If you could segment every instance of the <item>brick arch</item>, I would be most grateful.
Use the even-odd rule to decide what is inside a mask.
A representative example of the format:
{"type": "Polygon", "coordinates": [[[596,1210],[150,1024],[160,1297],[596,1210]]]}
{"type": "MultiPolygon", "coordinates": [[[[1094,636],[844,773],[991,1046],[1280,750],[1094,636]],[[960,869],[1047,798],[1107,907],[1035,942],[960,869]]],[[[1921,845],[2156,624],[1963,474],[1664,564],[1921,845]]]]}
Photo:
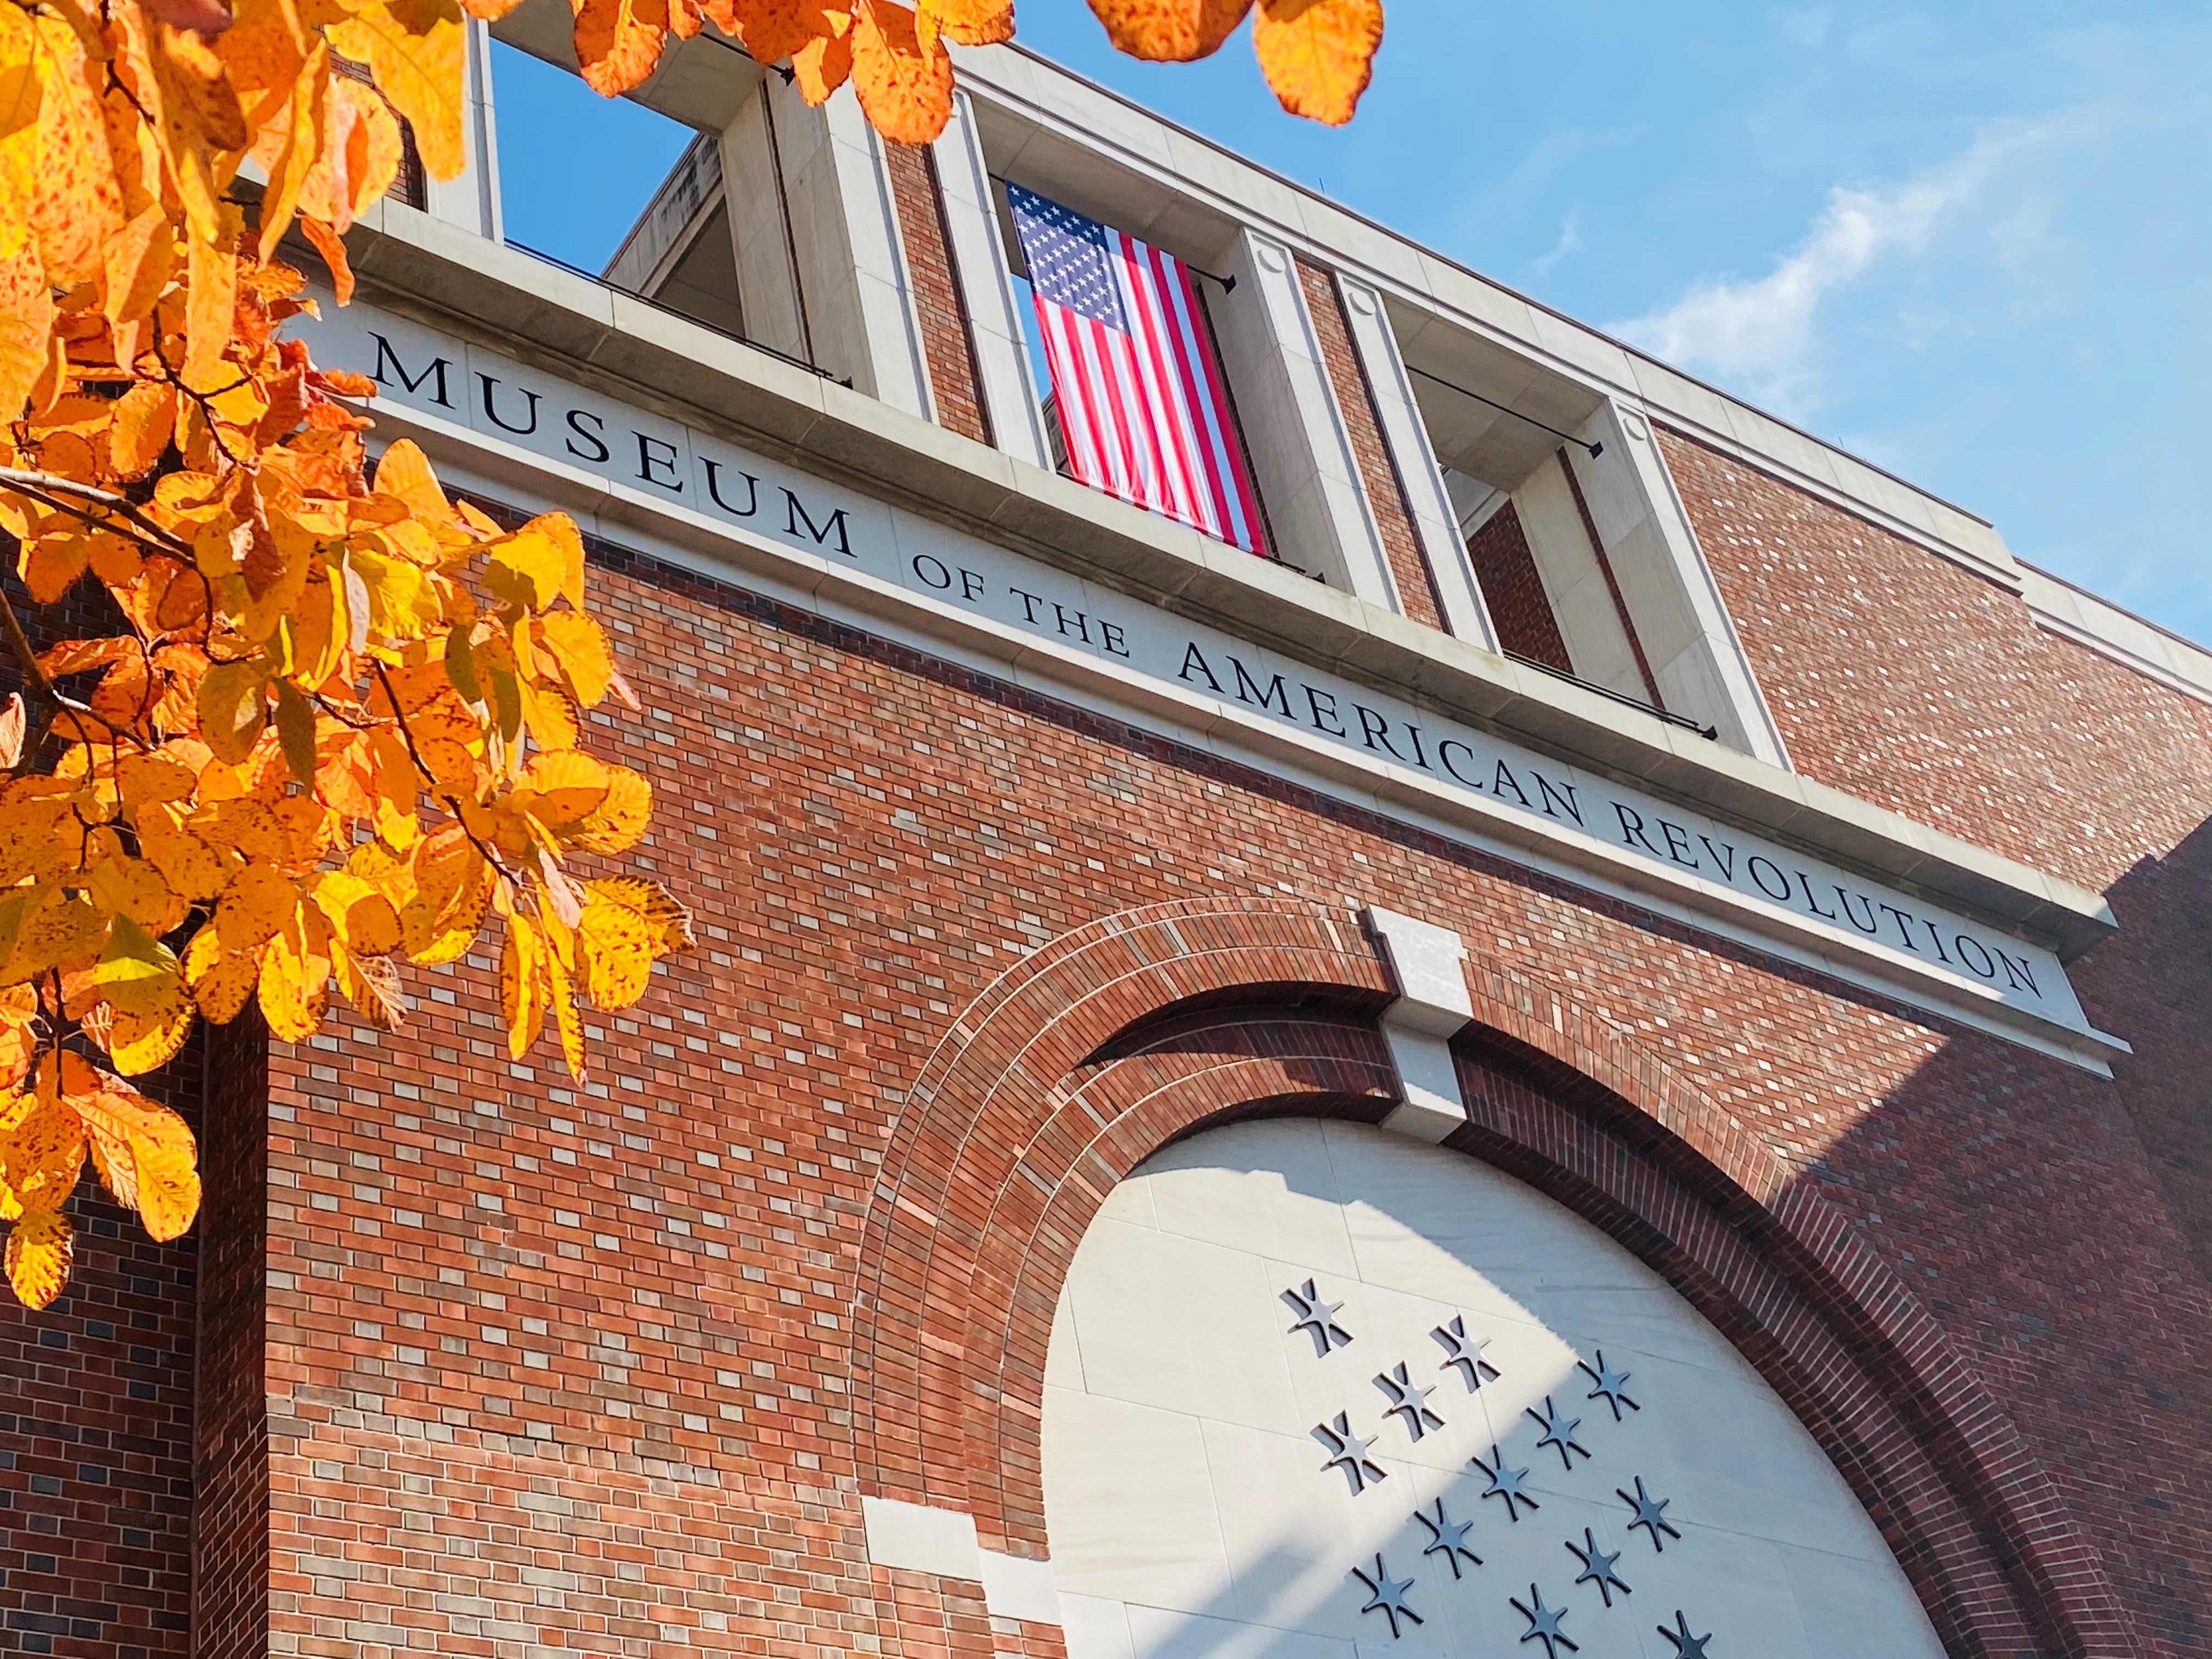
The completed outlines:
{"type": "MultiPolygon", "coordinates": [[[[947,1033],[903,1104],[871,1201],[855,1303],[854,1449],[863,1491],[969,1512],[987,1545],[1034,1557],[1046,1554],[1038,1449],[1044,1352],[1062,1280],[1079,1241],[1113,1185],[1163,1144],[1212,1122],[1268,1111],[1381,1118],[1395,1085],[1372,1017],[1394,990],[1376,951],[1346,911],[1313,903],[1254,899],[1184,901],[1103,918],[1049,944],[994,984],[947,1033]],[[1196,1010],[1147,1027],[1176,1004],[1196,1010]]],[[[1455,1046],[1472,1121],[1447,1144],[1516,1174],[1601,1226],[1662,1273],[1745,1353],[1814,1433],[1881,1526],[1954,1654],[2136,1655],[2132,1624],[2016,1430],[1911,1291],[1848,1221],[1757,1135],[1634,1039],[1561,991],[1497,963],[1475,961],[1468,973],[1476,1024],[1455,1046]]]]}

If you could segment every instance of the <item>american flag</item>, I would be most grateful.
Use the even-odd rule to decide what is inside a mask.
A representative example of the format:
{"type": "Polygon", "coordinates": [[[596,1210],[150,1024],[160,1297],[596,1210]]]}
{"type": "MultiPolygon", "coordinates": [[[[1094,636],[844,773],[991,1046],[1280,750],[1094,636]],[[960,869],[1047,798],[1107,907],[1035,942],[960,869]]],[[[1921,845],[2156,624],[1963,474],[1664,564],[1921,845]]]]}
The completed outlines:
{"type": "Polygon", "coordinates": [[[1248,551],[1261,551],[1258,510],[1189,274],[1181,260],[1018,186],[1008,185],[1007,194],[1024,254],[1072,471],[1085,483],[1183,522],[1248,551]]]}

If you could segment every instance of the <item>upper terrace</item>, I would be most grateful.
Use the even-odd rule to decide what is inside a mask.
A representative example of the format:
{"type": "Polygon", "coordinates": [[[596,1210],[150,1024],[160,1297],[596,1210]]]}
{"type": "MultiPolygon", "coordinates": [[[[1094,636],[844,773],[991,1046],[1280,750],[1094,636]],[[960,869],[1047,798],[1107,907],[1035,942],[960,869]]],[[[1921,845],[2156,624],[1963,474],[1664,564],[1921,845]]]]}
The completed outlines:
{"type": "MultiPolygon", "coordinates": [[[[373,216],[356,239],[355,264],[369,300],[620,399],[1082,578],[1087,590],[1124,594],[1617,779],[1628,780],[2072,956],[2110,926],[2097,897],[1795,775],[1655,441],[1655,422],[1739,457],[2021,595],[2042,621],[2170,684],[2212,696],[2212,660],[2016,563],[1990,526],[1018,50],[960,51],[955,119],[927,151],[882,144],[843,95],[818,110],[714,33],[677,44],[634,98],[696,135],[603,271],[570,270],[504,241],[497,185],[495,94],[484,30],[475,27],[470,173],[373,216]],[[1006,185],[1014,183],[1232,280],[1200,286],[1270,535],[1258,559],[1060,476],[1048,398],[1034,370],[1006,185]]],[[[492,33],[545,63],[572,69],[568,8],[528,0],[492,33]]],[[[482,456],[463,465],[521,501],[579,504],[482,456]]],[[[601,524],[644,525],[653,491],[607,486],[601,524]]]]}

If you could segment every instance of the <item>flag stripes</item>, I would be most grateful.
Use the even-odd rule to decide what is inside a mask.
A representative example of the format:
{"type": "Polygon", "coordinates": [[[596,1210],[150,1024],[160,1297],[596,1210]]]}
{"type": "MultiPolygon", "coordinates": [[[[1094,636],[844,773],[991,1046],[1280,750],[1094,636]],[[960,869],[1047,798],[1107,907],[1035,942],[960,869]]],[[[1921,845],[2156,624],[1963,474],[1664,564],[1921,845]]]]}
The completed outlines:
{"type": "Polygon", "coordinates": [[[1033,297],[1073,471],[1082,483],[1185,523],[1247,551],[1261,552],[1257,504],[1229,415],[1226,392],[1187,267],[1173,256],[1013,185],[1008,197],[1030,270],[1033,297]]]}

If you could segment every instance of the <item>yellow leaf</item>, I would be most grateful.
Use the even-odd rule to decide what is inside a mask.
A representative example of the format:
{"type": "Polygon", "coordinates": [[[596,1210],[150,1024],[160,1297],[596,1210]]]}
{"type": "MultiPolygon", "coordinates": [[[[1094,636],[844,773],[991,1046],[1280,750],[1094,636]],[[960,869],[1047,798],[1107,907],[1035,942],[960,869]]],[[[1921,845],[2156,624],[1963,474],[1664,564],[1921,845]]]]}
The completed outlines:
{"type": "Polygon", "coordinates": [[[546,969],[547,985],[565,1063],[574,1080],[580,1084],[586,1077],[586,1039],[581,1015],[576,1003],[571,967],[549,950],[546,969]]]}
{"type": "Polygon", "coordinates": [[[852,78],[854,90],[872,125],[888,140],[911,144],[929,143],[940,135],[951,115],[953,76],[950,57],[942,43],[933,38],[925,45],[918,34],[915,12],[894,0],[862,0],[852,33],[852,78]]]}
{"type": "Polygon", "coordinates": [[[657,65],[670,20],[669,0],[571,0],[575,14],[574,48],[583,79],[602,96],[614,97],[631,90],[648,78],[657,65]]]}
{"type": "Polygon", "coordinates": [[[507,1028],[511,1057],[518,1059],[532,1046],[540,1032],[547,1003],[542,959],[544,947],[530,918],[518,911],[507,918],[507,933],[501,956],[500,981],[502,1015],[507,1028]]]}
{"type": "Polygon", "coordinates": [[[395,176],[403,152],[401,132],[389,106],[375,90],[348,78],[330,78],[324,118],[322,152],[302,180],[298,209],[303,218],[323,222],[335,236],[349,229],[359,214],[388,189],[395,176]]]}
{"type": "Polygon", "coordinates": [[[81,899],[68,897],[58,885],[45,884],[8,896],[23,908],[0,922],[0,933],[19,916],[11,950],[0,970],[0,986],[22,983],[56,966],[89,954],[99,947],[105,927],[105,918],[94,906],[81,899]]]}
{"type": "Polygon", "coordinates": [[[595,811],[606,796],[611,774],[609,767],[582,750],[572,749],[538,754],[523,769],[513,803],[528,813],[548,829],[556,831],[569,828],[595,811]]]}
{"type": "Polygon", "coordinates": [[[178,1237],[191,1226],[201,1202],[201,1182],[191,1152],[140,1137],[132,1139],[131,1151],[135,1166],[137,1207],[148,1237],[159,1243],[178,1237]]]}
{"type": "Polygon", "coordinates": [[[36,1019],[39,1007],[35,989],[26,984],[0,991],[0,1090],[13,1091],[28,1073],[40,1039],[36,1019]]]}
{"type": "Polygon", "coordinates": [[[376,84],[413,129],[425,169],[435,179],[456,178],[465,167],[464,26],[456,0],[367,0],[347,21],[329,27],[325,32],[332,46],[344,56],[369,64],[376,84]]]}
{"type": "Polygon", "coordinates": [[[283,1042],[302,1042],[319,1028],[325,1008],[331,964],[327,951],[328,928],[318,910],[297,908],[270,940],[262,956],[258,1000],[272,1036],[283,1042]]]}
{"type": "MultiPolygon", "coordinates": [[[[85,1161],[86,1137],[82,1123],[73,1106],[63,1097],[61,1073],[51,1050],[40,1057],[37,1085],[27,1107],[0,1138],[0,1174],[27,1209],[58,1208],[75,1189],[85,1161]]],[[[83,1067],[81,1058],[68,1053],[63,1059],[83,1067]]]]}
{"type": "Polygon", "coordinates": [[[5,1261],[10,1285],[21,1302],[27,1308],[41,1310],[55,1299],[67,1281],[71,1262],[71,1234],[69,1221],[52,1209],[27,1209],[15,1224],[6,1243],[5,1261]]]}
{"type": "Polygon", "coordinates": [[[373,487],[377,492],[395,496],[413,509],[419,519],[435,526],[456,520],[453,508],[438,483],[428,459],[412,440],[403,438],[392,442],[378,462],[373,476],[373,487]]]}
{"type": "Polygon", "coordinates": [[[232,878],[217,903],[214,921],[221,928],[226,951],[251,950],[275,934],[298,909],[298,890],[292,881],[267,863],[249,862],[232,878]]]}
{"type": "Polygon", "coordinates": [[[127,915],[117,915],[94,971],[94,982],[115,1012],[106,1048],[118,1073],[135,1076],[164,1064],[180,1048],[190,1030],[193,1006],[178,958],[127,915]]]}
{"type": "Polygon", "coordinates": [[[501,597],[540,611],[559,595],[580,608],[583,603],[585,555],[580,534],[568,514],[555,513],[532,519],[512,534],[488,544],[484,550],[489,559],[485,581],[501,597]]]}
{"type": "Polygon", "coordinates": [[[1188,62],[1210,56],[1234,30],[1253,0],[1089,0],[1092,9],[1104,26],[1115,49],[1138,58],[1153,61],[1188,62]]]}
{"type": "Polygon", "coordinates": [[[258,985],[260,946],[257,945],[240,950],[226,950],[218,921],[210,921],[193,937],[184,958],[185,974],[202,1015],[218,1025],[236,1018],[258,985]]]}
{"type": "MultiPolygon", "coordinates": [[[[72,810],[69,799],[47,779],[25,778],[12,781],[0,790],[0,884],[12,884],[27,875],[57,875],[73,860],[62,826],[72,810]]],[[[0,956],[4,956],[4,944],[0,942],[0,956]]]]}
{"type": "MultiPolygon", "coordinates": [[[[202,393],[213,392],[238,377],[223,359],[233,334],[236,313],[238,259],[227,247],[210,244],[195,236],[189,241],[185,353],[179,377],[185,387],[202,393]]],[[[225,216],[234,218],[237,210],[226,205],[225,216]]]]}
{"type": "Polygon", "coordinates": [[[85,877],[89,894],[98,907],[122,914],[155,937],[167,933],[184,920],[187,902],[174,892],[154,861],[119,854],[89,864],[85,877]]]}
{"type": "Polygon", "coordinates": [[[575,702],[586,708],[596,706],[604,697],[614,676],[612,655],[605,634],[595,619],[581,611],[564,610],[548,612],[536,622],[537,634],[543,654],[551,658],[575,702]]]}
{"type": "Polygon", "coordinates": [[[276,720],[282,750],[295,778],[312,789],[316,781],[315,718],[314,709],[289,679],[276,680],[276,720]]]}
{"type": "Polygon", "coordinates": [[[250,661],[216,664],[204,678],[196,700],[200,736],[218,758],[232,764],[244,761],[262,733],[266,718],[265,678],[258,665],[250,661]]]}
{"type": "Polygon", "coordinates": [[[1255,49],[1266,79],[1286,112],[1334,126],[1348,122],[1371,76],[1373,58],[1382,37],[1383,15],[1381,0],[1258,0],[1253,33],[1255,49]]]}
{"type": "Polygon", "coordinates": [[[46,61],[39,118],[38,155],[29,210],[29,228],[47,276],[58,289],[99,278],[103,270],[105,243],[123,229],[122,204],[100,103],[107,86],[108,65],[84,50],[82,40],[57,9],[41,9],[36,21],[40,55],[46,61]]]}
{"type": "Polygon", "coordinates": [[[653,963],[664,954],[690,944],[689,914],[680,904],[653,884],[629,878],[608,878],[586,884],[586,900],[576,932],[591,1000],[606,1011],[628,1006],[643,994],[653,963]]]}
{"type": "Polygon", "coordinates": [[[334,937],[354,955],[374,957],[391,954],[400,944],[400,922],[395,908],[385,894],[361,876],[348,870],[325,872],[315,878],[312,897],[330,924],[334,937]]]}
{"type": "Polygon", "coordinates": [[[564,846],[570,848],[611,854],[627,851],[641,840],[649,826],[653,792],[649,782],[642,775],[625,767],[609,768],[608,788],[599,807],[561,837],[564,846]]]}
{"type": "Polygon", "coordinates": [[[427,965],[453,960],[463,953],[476,937],[493,891],[493,873],[480,853],[456,827],[420,842],[414,866],[416,892],[400,911],[403,946],[412,961],[427,965]]]}
{"type": "Polygon", "coordinates": [[[216,897],[231,878],[222,854],[185,828],[172,810],[149,805],[139,809],[137,826],[141,847],[148,860],[159,869],[166,884],[182,898],[193,901],[216,897]]]}
{"type": "Polygon", "coordinates": [[[25,247],[31,204],[37,180],[39,118],[42,92],[38,35],[27,15],[20,8],[10,8],[0,19],[0,258],[11,258],[25,247]]]}

